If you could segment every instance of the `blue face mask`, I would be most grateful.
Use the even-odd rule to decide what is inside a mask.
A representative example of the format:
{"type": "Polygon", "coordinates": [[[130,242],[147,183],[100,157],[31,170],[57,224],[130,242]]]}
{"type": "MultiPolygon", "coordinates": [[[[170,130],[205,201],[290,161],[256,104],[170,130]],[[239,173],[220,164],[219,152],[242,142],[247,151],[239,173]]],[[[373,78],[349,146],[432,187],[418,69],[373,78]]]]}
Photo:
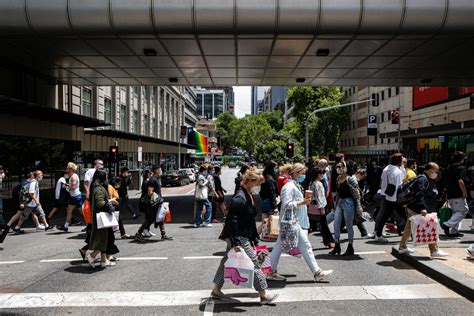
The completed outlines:
{"type": "Polygon", "coordinates": [[[306,177],[305,175],[300,175],[298,179],[299,184],[300,183],[304,182],[304,181],[306,177]]]}
{"type": "Polygon", "coordinates": [[[278,169],[274,169],[274,173],[277,174],[279,174],[279,170],[278,169]]]}

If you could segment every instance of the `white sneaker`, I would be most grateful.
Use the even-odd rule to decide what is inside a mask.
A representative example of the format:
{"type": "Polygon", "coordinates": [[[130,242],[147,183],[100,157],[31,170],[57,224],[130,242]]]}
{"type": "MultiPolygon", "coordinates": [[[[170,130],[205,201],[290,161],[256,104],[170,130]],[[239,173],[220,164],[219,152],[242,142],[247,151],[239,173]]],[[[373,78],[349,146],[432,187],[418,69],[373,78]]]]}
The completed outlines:
{"type": "Polygon", "coordinates": [[[202,226],[205,227],[213,227],[213,225],[209,223],[203,223],[202,226]]]}
{"type": "Polygon", "coordinates": [[[410,248],[399,248],[399,250],[398,250],[400,254],[411,254],[415,252],[415,250],[410,248]]]}
{"type": "Polygon", "coordinates": [[[149,231],[150,230],[144,229],[142,233],[142,236],[146,237],[150,237],[152,236],[149,231]]]}
{"type": "Polygon", "coordinates": [[[44,231],[45,230],[45,226],[43,224],[39,224],[36,228],[37,231],[44,231]]]}
{"type": "Polygon", "coordinates": [[[368,234],[362,237],[362,239],[373,239],[374,238],[374,234],[368,233],[368,234]]]}
{"type": "Polygon", "coordinates": [[[331,274],[332,276],[333,270],[320,270],[320,271],[315,273],[314,276],[315,282],[319,282],[328,278],[331,274]]]}
{"type": "Polygon", "coordinates": [[[193,227],[195,228],[199,228],[199,225],[198,224],[194,224],[193,227]]]}
{"type": "Polygon", "coordinates": [[[449,254],[441,250],[436,250],[438,251],[431,252],[431,258],[440,258],[447,257],[449,254]]]}
{"type": "Polygon", "coordinates": [[[274,272],[266,276],[267,281],[268,280],[275,281],[286,281],[286,277],[285,277],[281,275],[276,272],[274,272]]]}
{"type": "Polygon", "coordinates": [[[381,236],[381,237],[376,236],[374,240],[374,241],[383,243],[387,243],[390,241],[386,238],[381,236]]]}
{"type": "Polygon", "coordinates": [[[104,261],[106,262],[101,262],[101,267],[107,267],[114,266],[117,264],[114,262],[112,262],[108,260],[104,261]]]}
{"type": "Polygon", "coordinates": [[[150,235],[150,237],[156,236],[156,234],[151,231],[148,231],[148,232],[150,235]]]}
{"type": "Polygon", "coordinates": [[[88,262],[92,268],[95,268],[95,258],[94,258],[91,256],[89,250],[86,254],[86,258],[88,262]]]}

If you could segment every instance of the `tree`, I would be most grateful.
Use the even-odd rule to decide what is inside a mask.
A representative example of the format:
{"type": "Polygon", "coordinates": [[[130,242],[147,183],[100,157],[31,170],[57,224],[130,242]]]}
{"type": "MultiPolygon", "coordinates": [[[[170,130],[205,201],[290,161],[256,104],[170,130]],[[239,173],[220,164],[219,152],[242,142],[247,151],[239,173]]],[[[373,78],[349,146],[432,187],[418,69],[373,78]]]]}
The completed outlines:
{"type": "Polygon", "coordinates": [[[259,115],[252,116],[248,115],[243,118],[238,120],[238,122],[235,126],[237,130],[236,133],[238,133],[237,138],[237,142],[239,146],[246,150],[249,154],[254,155],[256,151],[257,144],[261,142],[268,137],[272,135],[274,131],[266,119],[259,115]]]}
{"type": "Polygon", "coordinates": [[[269,124],[275,131],[279,131],[283,129],[284,122],[283,119],[283,113],[279,110],[274,110],[276,111],[263,112],[259,114],[258,115],[265,119],[269,124]]]}
{"type": "MultiPolygon", "coordinates": [[[[294,136],[303,144],[305,143],[305,132],[307,119],[310,113],[317,109],[334,106],[340,104],[343,99],[343,94],[339,87],[293,87],[289,89],[287,102],[294,104],[293,113],[295,120],[291,130],[294,136]]],[[[326,111],[312,116],[308,123],[309,133],[310,137],[309,141],[312,152],[319,153],[337,152],[342,130],[349,120],[349,113],[347,109],[343,108],[326,111]]]]}
{"type": "Polygon", "coordinates": [[[222,112],[217,118],[217,136],[220,141],[220,146],[225,147],[235,146],[236,144],[235,139],[236,141],[236,126],[238,119],[233,115],[228,112],[222,112]]]}

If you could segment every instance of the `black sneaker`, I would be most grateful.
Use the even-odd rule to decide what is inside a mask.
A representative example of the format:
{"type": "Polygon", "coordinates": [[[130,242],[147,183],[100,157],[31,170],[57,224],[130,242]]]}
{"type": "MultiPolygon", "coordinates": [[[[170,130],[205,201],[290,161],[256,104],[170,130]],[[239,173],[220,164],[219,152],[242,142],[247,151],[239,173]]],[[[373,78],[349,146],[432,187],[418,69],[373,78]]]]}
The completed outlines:
{"type": "Polygon", "coordinates": [[[14,228],[12,230],[15,234],[16,235],[21,234],[25,234],[25,232],[23,230],[14,228]]]}
{"type": "Polygon", "coordinates": [[[459,238],[464,236],[464,234],[460,233],[457,233],[453,234],[449,234],[448,237],[455,238],[459,238]]]}
{"type": "Polygon", "coordinates": [[[160,238],[163,240],[173,240],[173,237],[167,236],[169,235],[165,235],[160,238]]]}
{"type": "Polygon", "coordinates": [[[47,225],[49,226],[45,227],[45,231],[51,230],[54,229],[55,225],[47,225]]]}
{"type": "Polygon", "coordinates": [[[144,238],[142,234],[138,232],[135,234],[135,240],[140,241],[144,241],[144,238]]]}
{"type": "Polygon", "coordinates": [[[132,217],[133,219],[137,219],[142,215],[140,213],[136,213],[135,214],[134,213],[132,217]]]}
{"type": "Polygon", "coordinates": [[[58,230],[61,230],[65,232],[68,232],[68,227],[63,226],[59,225],[57,227],[58,230]]]}
{"type": "Polygon", "coordinates": [[[10,229],[10,226],[6,225],[5,225],[1,235],[0,236],[0,243],[4,243],[3,242],[5,239],[10,229]]]}

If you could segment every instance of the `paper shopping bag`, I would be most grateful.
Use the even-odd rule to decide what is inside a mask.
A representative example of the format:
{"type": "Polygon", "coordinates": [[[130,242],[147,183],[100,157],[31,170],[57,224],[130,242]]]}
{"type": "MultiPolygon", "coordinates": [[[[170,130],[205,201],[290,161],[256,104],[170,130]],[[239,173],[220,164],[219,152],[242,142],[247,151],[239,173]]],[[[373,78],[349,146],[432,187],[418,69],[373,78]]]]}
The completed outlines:
{"type": "Polygon", "coordinates": [[[425,216],[419,215],[412,216],[409,220],[412,221],[412,233],[414,247],[415,246],[427,244],[433,244],[438,242],[438,219],[436,214],[432,213],[425,216]]]}
{"type": "Polygon", "coordinates": [[[118,222],[114,214],[106,212],[101,212],[96,214],[97,226],[98,229],[101,229],[110,228],[114,226],[118,226],[118,222]]]}
{"type": "Polygon", "coordinates": [[[268,234],[271,235],[277,236],[280,234],[280,230],[279,217],[278,215],[270,215],[269,218],[268,234]]]}
{"type": "Polygon", "coordinates": [[[252,261],[248,256],[242,248],[241,251],[237,252],[232,248],[227,255],[228,259],[224,264],[224,280],[240,287],[249,288],[253,288],[254,270],[254,265],[252,261]]]}

